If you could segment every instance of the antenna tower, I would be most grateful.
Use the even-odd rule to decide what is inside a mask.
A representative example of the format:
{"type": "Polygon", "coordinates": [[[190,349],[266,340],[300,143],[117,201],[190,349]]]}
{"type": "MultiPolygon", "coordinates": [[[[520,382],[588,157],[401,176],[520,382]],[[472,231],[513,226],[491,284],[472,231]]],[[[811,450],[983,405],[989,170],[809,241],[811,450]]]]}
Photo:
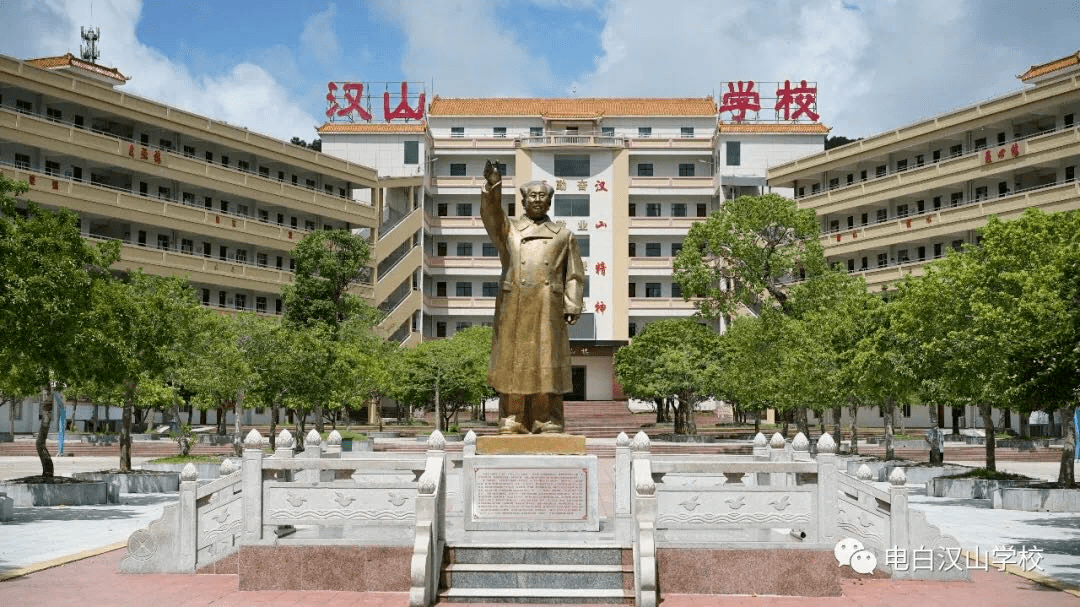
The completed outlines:
{"type": "Polygon", "coordinates": [[[91,63],[95,64],[100,55],[97,45],[97,42],[100,36],[100,29],[92,27],[81,27],[81,37],[86,44],[80,46],[81,58],[91,63]]]}

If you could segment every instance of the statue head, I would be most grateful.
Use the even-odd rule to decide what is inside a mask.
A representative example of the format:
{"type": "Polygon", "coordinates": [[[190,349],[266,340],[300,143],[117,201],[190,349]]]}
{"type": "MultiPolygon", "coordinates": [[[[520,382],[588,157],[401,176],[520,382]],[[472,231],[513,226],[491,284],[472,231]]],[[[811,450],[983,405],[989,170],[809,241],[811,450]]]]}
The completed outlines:
{"type": "Polygon", "coordinates": [[[522,195],[522,206],[525,210],[525,214],[531,219],[536,220],[545,216],[549,210],[554,192],[554,188],[542,181],[531,181],[524,184],[519,188],[522,195]]]}

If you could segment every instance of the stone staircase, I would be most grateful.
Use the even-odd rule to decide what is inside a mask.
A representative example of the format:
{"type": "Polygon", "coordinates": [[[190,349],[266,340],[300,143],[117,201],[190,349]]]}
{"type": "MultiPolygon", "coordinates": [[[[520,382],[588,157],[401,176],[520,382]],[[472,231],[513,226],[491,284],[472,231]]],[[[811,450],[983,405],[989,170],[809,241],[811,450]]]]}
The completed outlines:
{"type": "Polygon", "coordinates": [[[632,604],[634,600],[633,571],[631,550],[616,546],[574,547],[563,545],[516,547],[501,545],[446,546],[438,599],[442,602],[471,603],[632,604]]]}

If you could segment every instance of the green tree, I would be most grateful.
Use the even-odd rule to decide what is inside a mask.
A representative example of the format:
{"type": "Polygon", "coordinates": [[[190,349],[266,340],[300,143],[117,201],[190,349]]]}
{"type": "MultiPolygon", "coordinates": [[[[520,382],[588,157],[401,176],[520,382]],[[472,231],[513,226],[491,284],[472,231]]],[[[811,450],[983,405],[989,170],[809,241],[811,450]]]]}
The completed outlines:
{"type": "MultiPolygon", "coordinates": [[[[357,315],[372,318],[376,315],[362,299],[350,291],[350,287],[370,275],[368,243],[361,237],[344,230],[310,232],[291,252],[296,262],[295,282],[283,289],[285,308],[284,322],[292,328],[308,328],[323,327],[328,337],[326,341],[315,341],[321,345],[322,363],[318,368],[328,372],[336,368],[335,358],[341,323],[357,315]]],[[[311,399],[316,415],[316,430],[323,432],[323,405],[330,396],[325,390],[322,394],[314,394],[311,399]]],[[[328,386],[332,383],[329,378],[325,377],[311,385],[315,387],[328,386]]],[[[292,396],[295,400],[303,395],[294,392],[292,396]]]]}
{"type": "Polygon", "coordinates": [[[813,276],[824,270],[825,264],[821,245],[818,239],[818,223],[813,209],[799,210],[795,202],[775,194],[744,196],[728,201],[705,221],[693,224],[684,241],[683,247],[673,262],[673,279],[680,284],[685,297],[698,296],[697,304],[702,315],[710,318],[719,315],[734,316],[744,306],[756,311],[762,304],[778,307],[788,313],[788,296],[786,284],[794,278],[813,276]]]}
{"type": "Polygon", "coordinates": [[[491,327],[475,326],[456,332],[451,338],[424,342],[403,353],[397,379],[391,390],[391,395],[402,404],[411,407],[430,407],[434,409],[437,429],[444,431],[456,412],[494,394],[487,382],[488,363],[490,356],[492,332],[491,327]]]}
{"type": "Polygon", "coordinates": [[[169,278],[146,274],[138,270],[127,274],[123,281],[99,282],[96,286],[90,329],[96,336],[91,349],[83,352],[99,365],[94,375],[102,382],[123,385],[123,409],[120,438],[120,471],[131,471],[131,434],[136,407],[142,402],[143,415],[151,404],[162,405],[161,401],[150,403],[137,398],[141,382],[148,381],[163,384],[174,375],[190,345],[191,333],[190,326],[203,311],[186,279],[175,277],[169,278]]]}
{"type": "Polygon", "coordinates": [[[694,436],[697,432],[695,412],[700,402],[711,396],[709,387],[715,384],[714,377],[718,373],[719,338],[713,330],[691,318],[658,320],[648,324],[629,344],[616,351],[614,361],[617,379],[627,395],[640,398],[654,399],[658,396],[673,396],[677,400],[674,411],[674,433],[694,436]]]}
{"type": "Polygon", "coordinates": [[[46,439],[53,415],[53,389],[76,381],[90,372],[84,352],[92,348],[93,333],[89,330],[96,282],[111,280],[107,269],[118,257],[118,243],[92,244],[82,238],[76,214],[64,209],[52,211],[27,201],[22,209],[16,197],[28,191],[26,184],[0,177],[0,327],[0,358],[19,370],[12,376],[21,380],[16,392],[25,393],[40,389],[44,391],[36,448],[42,467],[42,477],[52,477],[54,473],[52,459],[46,447],[46,439]]]}

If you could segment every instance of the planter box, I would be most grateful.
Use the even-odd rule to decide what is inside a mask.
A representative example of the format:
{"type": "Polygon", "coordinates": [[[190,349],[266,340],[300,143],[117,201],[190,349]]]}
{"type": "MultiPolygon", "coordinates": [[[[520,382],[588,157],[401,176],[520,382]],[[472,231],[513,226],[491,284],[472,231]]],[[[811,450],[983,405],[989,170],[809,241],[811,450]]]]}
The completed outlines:
{"type": "Polygon", "coordinates": [[[374,450],[374,442],[371,438],[362,440],[347,438],[342,438],[342,452],[370,452],[374,450]]]}
{"type": "Polygon", "coordinates": [[[871,460],[860,458],[853,458],[848,460],[846,470],[848,475],[855,476],[860,466],[866,464],[872,471],[874,475],[871,479],[880,482],[885,482],[894,468],[899,467],[904,468],[904,472],[907,479],[906,484],[911,485],[919,485],[926,484],[932,479],[943,476],[949,476],[963,473],[971,469],[967,467],[950,464],[942,466],[934,466],[920,465],[915,462],[903,460],[893,460],[889,461],[871,460]]]}
{"type": "Polygon", "coordinates": [[[936,497],[978,499],[990,499],[994,491],[1001,487],[1010,487],[1023,486],[1031,482],[1023,480],[993,480],[974,478],[956,478],[938,477],[930,480],[927,484],[928,494],[936,497]]]}
{"type": "Polygon", "coordinates": [[[6,482],[0,483],[0,491],[13,500],[13,505],[17,507],[75,505],[98,505],[118,502],[119,492],[119,484],[111,485],[103,481],[85,481],[87,482],[53,484],[47,483],[14,483],[6,482]]]}
{"type": "MultiPolygon", "coordinates": [[[[195,463],[199,480],[212,480],[220,477],[220,464],[208,463],[195,463]]],[[[186,464],[155,464],[147,463],[140,466],[140,469],[175,473],[177,477],[186,464]]],[[[238,467],[241,461],[237,459],[238,467]]]]}
{"type": "Polygon", "coordinates": [[[398,431],[374,431],[367,433],[369,437],[373,439],[380,438],[398,438],[402,434],[398,431]]]}
{"type": "Polygon", "coordinates": [[[1005,509],[1035,512],[1080,512],[1080,489],[1069,489],[1026,487],[1002,487],[993,491],[992,498],[992,506],[996,509],[1005,509]]]}
{"type": "Polygon", "coordinates": [[[143,470],[127,473],[106,471],[98,472],[74,472],[73,477],[82,480],[90,480],[105,481],[111,483],[115,481],[119,484],[119,493],[158,493],[177,492],[179,488],[179,473],[168,471],[152,471],[143,470]]]}

